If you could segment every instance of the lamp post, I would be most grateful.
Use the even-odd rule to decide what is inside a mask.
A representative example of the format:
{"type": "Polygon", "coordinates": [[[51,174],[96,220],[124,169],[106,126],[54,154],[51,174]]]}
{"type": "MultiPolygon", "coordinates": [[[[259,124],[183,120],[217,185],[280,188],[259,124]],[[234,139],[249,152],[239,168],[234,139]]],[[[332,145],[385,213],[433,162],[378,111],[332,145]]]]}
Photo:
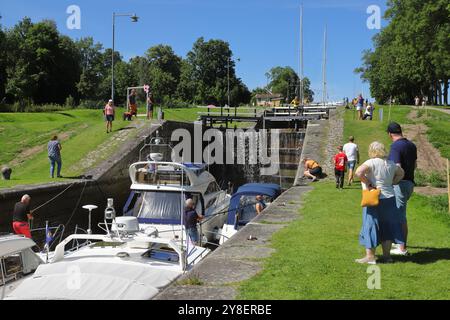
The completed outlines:
{"type": "Polygon", "coordinates": [[[112,63],[111,68],[111,98],[114,102],[114,63],[115,43],[115,18],[118,17],[131,17],[131,21],[134,22],[138,22],[138,18],[139,19],[136,15],[137,14],[117,13],[113,12],[112,17],[112,55],[111,59],[112,63]]]}

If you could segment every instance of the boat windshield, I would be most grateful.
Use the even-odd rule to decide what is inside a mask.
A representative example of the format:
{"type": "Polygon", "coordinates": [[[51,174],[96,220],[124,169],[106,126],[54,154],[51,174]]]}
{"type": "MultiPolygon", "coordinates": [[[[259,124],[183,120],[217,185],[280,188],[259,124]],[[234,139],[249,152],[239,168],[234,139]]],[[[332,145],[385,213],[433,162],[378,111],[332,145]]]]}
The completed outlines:
{"type": "MultiPolygon", "coordinates": [[[[175,224],[181,224],[181,213],[184,208],[184,201],[180,192],[169,192],[157,191],[151,192],[142,192],[142,195],[139,200],[141,205],[137,203],[135,207],[140,209],[138,211],[134,210],[134,215],[138,218],[141,223],[152,223],[175,224]]],[[[185,199],[192,198],[197,205],[197,209],[201,207],[198,195],[193,195],[185,193],[183,195],[185,199]]]]}

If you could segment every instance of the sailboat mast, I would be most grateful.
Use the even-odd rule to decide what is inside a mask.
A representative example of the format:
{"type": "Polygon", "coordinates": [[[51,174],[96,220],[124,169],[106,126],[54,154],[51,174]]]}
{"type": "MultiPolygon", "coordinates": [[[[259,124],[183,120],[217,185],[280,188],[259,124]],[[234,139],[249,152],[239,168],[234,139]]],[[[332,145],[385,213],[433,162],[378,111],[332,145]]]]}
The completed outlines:
{"type": "Polygon", "coordinates": [[[326,73],[327,53],[327,26],[325,26],[324,35],[324,42],[323,61],[323,102],[324,106],[326,104],[327,96],[327,90],[326,73]]]}
{"type": "Polygon", "coordinates": [[[304,64],[303,53],[304,49],[303,44],[303,3],[300,7],[300,67],[299,96],[300,104],[303,105],[304,101],[304,88],[303,84],[304,72],[304,64]]]}

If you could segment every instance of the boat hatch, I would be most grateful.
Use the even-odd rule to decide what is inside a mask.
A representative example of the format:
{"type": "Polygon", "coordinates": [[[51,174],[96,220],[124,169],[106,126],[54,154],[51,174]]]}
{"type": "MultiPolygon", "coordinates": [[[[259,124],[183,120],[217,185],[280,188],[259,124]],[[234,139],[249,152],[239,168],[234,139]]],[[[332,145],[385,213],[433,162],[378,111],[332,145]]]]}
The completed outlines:
{"type": "Polygon", "coordinates": [[[179,257],[178,253],[173,250],[169,248],[152,248],[144,253],[142,256],[157,260],[170,262],[174,262],[178,263],[179,261],[179,257]]]}

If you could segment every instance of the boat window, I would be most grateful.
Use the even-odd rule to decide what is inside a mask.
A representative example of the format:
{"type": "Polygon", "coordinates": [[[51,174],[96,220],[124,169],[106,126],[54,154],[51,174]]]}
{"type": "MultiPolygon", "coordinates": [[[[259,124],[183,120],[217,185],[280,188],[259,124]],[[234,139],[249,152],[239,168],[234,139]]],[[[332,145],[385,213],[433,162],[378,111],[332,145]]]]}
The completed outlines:
{"type": "Polygon", "coordinates": [[[206,194],[214,193],[220,191],[220,189],[216,182],[214,181],[215,182],[211,182],[208,186],[206,192],[206,194]]]}
{"type": "Polygon", "coordinates": [[[208,216],[214,213],[214,211],[216,206],[217,199],[215,196],[208,201],[206,206],[205,209],[205,215],[208,216]]]}
{"type": "Polygon", "coordinates": [[[2,268],[4,271],[5,277],[8,278],[22,272],[22,261],[20,253],[15,254],[5,257],[1,258],[2,268]]]}
{"type": "Polygon", "coordinates": [[[191,184],[189,179],[185,172],[179,168],[175,168],[172,166],[155,164],[153,163],[149,163],[142,168],[137,169],[135,179],[137,183],[156,185],[174,185],[179,186],[184,185],[186,186],[191,184]]]}
{"type": "MultiPolygon", "coordinates": [[[[140,218],[160,220],[160,219],[181,221],[181,211],[184,210],[184,199],[182,202],[181,193],[177,192],[142,192],[142,203],[138,211],[134,210],[134,216],[140,218]]],[[[183,195],[185,199],[192,198],[197,205],[200,203],[199,196],[185,193],[183,195]]]]}

